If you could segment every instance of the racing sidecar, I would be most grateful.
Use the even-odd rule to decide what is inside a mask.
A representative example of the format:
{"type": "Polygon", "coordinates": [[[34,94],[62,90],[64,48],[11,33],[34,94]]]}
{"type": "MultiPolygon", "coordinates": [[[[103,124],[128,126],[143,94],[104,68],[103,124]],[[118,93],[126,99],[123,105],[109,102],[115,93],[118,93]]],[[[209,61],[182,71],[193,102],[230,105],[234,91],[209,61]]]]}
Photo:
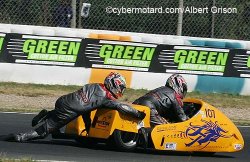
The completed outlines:
{"type": "MultiPolygon", "coordinates": [[[[218,109],[207,103],[197,99],[189,98],[184,100],[184,105],[189,106],[191,104],[192,108],[185,110],[186,114],[191,118],[187,121],[176,123],[171,123],[155,126],[149,134],[148,137],[151,144],[146,146],[159,150],[185,151],[190,152],[205,152],[209,153],[222,152],[234,152],[242,150],[244,146],[244,141],[240,132],[233,122],[221,112],[218,109]]],[[[135,148],[139,145],[139,140],[140,130],[150,128],[150,111],[148,107],[137,105],[131,105],[136,109],[146,112],[146,117],[141,121],[138,120],[120,113],[115,110],[105,109],[99,109],[91,113],[92,122],[88,132],[86,131],[84,122],[81,117],[78,118],[67,125],[64,134],[73,136],[79,142],[85,142],[92,139],[92,142],[103,141],[109,142],[111,141],[119,148],[123,150],[131,150],[135,148]]]]}

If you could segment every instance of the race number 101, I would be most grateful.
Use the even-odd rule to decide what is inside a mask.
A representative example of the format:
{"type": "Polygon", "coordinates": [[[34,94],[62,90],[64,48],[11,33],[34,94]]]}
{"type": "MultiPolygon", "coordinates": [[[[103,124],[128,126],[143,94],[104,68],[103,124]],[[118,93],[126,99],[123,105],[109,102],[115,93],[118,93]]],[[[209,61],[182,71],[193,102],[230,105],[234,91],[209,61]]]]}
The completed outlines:
{"type": "Polygon", "coordinates": [[[211,118],[215,118],[215,111],[210,109],[205,109],[206,115],[207,117],[211,118]]]}

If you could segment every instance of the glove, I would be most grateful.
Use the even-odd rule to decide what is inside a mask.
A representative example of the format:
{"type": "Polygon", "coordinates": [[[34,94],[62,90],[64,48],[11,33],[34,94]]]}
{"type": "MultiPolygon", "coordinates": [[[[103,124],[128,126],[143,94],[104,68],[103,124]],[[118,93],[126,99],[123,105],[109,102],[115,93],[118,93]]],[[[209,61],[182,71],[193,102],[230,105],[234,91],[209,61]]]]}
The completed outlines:
{"type": "Polygon", "coordinates": [[[146,114],[144,112],[140,111],[138,111],[138,117],[141,121],[142,120],[145,118],[146,114]]]}

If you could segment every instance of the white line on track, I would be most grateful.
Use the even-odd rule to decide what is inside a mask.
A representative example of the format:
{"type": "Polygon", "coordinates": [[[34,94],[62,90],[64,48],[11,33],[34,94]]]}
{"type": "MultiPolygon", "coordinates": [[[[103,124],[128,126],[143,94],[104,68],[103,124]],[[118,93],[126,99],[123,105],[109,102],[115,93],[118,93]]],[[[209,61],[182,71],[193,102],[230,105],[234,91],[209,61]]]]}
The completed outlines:
{"type": "MultiPolygon", "coordinates": [[[[72,161],[66,161],[52,160],[36,160],[34,161],[41,162],[74,162],[72,161]]],[[[19,159],[13,159],[19,161],[21,160],[19,159]]]]}
{"type": "Polygon", "coordinates": [[[27,113],[15,112],[0,112],[0,113],[11,114],[38,114],[36,113],[27,113]]]}
{"type": "Polygon", "coordinates": [[[238,127],[245,128],[249,128],[250,126],[236,126],[238,127]]]}
{"type": "MultiPolygon", "coordinates": [[[[38,114],[36,113],[28,113],[14,112],[0,112],[0,113],[11,114],[23,114],[27,115],[32,114],[38,114]]],[[[246,128],[250,127],[250,126],[238,126],[236,127],[246,128]]]]}
{"type": "Polygon", "coordinates": [[[41,162],[74,162],[72,161],[65,161],[51,160],[36,160],[34,161],[41,162]]]}

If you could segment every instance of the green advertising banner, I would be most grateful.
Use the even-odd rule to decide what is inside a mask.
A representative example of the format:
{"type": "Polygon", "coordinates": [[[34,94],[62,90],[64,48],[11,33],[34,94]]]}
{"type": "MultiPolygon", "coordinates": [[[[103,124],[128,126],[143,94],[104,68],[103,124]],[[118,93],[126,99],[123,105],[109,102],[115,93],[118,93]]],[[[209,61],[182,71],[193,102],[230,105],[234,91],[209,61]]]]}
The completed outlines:
{"type": "Polygon", "coordinates": [[[246,66],[248,65],[247,62],[250,56],[250,52],[242,49],[232,49],[212,48],[208,47],[188,46],[172,46],[160,45],[159,49],[160,51],[158,58],[158,62],[157,66],[153,67],[152,71],[158,70],[158,71],[170,73],[178,73],[189,74],[206,75],[223,76],[230,77],[250,77],[250,68],[246,66]]]}
{"type": "Polygon", "coordinates": [[[8,34],[7,39],[8,43],[7,44],[7,49],[8,54],[5,58],[7,62],[23,63],[32,64],[57,65],[68,66],[75,66],[80,49],[82,39],[78,38],[56,37],[40,36],[30,35],[8,34]]]}
{"type": "Polygon", "coordinates": [[[30,35],[26,35],[9,33],[8,34],[0,33],[0,48],[1,52],[0,59],[1,62],[31,64],[68,66],[77,67],[95,68],[118,69],[147,72],[162,73],[176,73],[200,75],[208,75],[230,77],[245,77],[250,78],[250,51],[239,49],[233,49],[215,48],[194,46],[157,44],[106,40],[74,38],[30,35]]]}
{"type": "Polygon", "coordinates": [[[84,64],[88,66],[98,68],[123,69],[128,70],[145,71],[149,71],[149,69],[152,65],[152,61],[155,54],[157,45],[155,44],[138,43],[130,42],[122,42],[103,40],[85,39],[84,48],[85,52],[83,53],[85,54],[84,59],[84,64]]]}
{"type": "Polygon", "coordinates": [[[180,46],[175,46],[168,50],[164,49],[160,52],[159,59],[159,63],[166,68],[166,72],[168,72],[177,71],[181,73],[186,72],[184,73],[201,74],[220,75],[222,76],[225,71],[225,69],[229,54],[229,49],[222,49],[210,48],[200,47],[180,46]]]}
{"type": "Polygon", "coordinates": [[[6,34],[4,33],[0,33],[0,55],[1,55],[3,47],[3,45],[5,37],[6,34]]]}
{"type": "Polygon", "coordinates": [[[239,49],[227,49],[179,45],[160,45],[145,43],[125,42],[101,40],[85,39],[83,46],[84,55],[83,58],[85,66],[91,68],[99,68],[118,69],[153,72],[158,73],[181,73],[186,74],[209,75],[232,77],[250,77],[250,51],[239,49]]]}

